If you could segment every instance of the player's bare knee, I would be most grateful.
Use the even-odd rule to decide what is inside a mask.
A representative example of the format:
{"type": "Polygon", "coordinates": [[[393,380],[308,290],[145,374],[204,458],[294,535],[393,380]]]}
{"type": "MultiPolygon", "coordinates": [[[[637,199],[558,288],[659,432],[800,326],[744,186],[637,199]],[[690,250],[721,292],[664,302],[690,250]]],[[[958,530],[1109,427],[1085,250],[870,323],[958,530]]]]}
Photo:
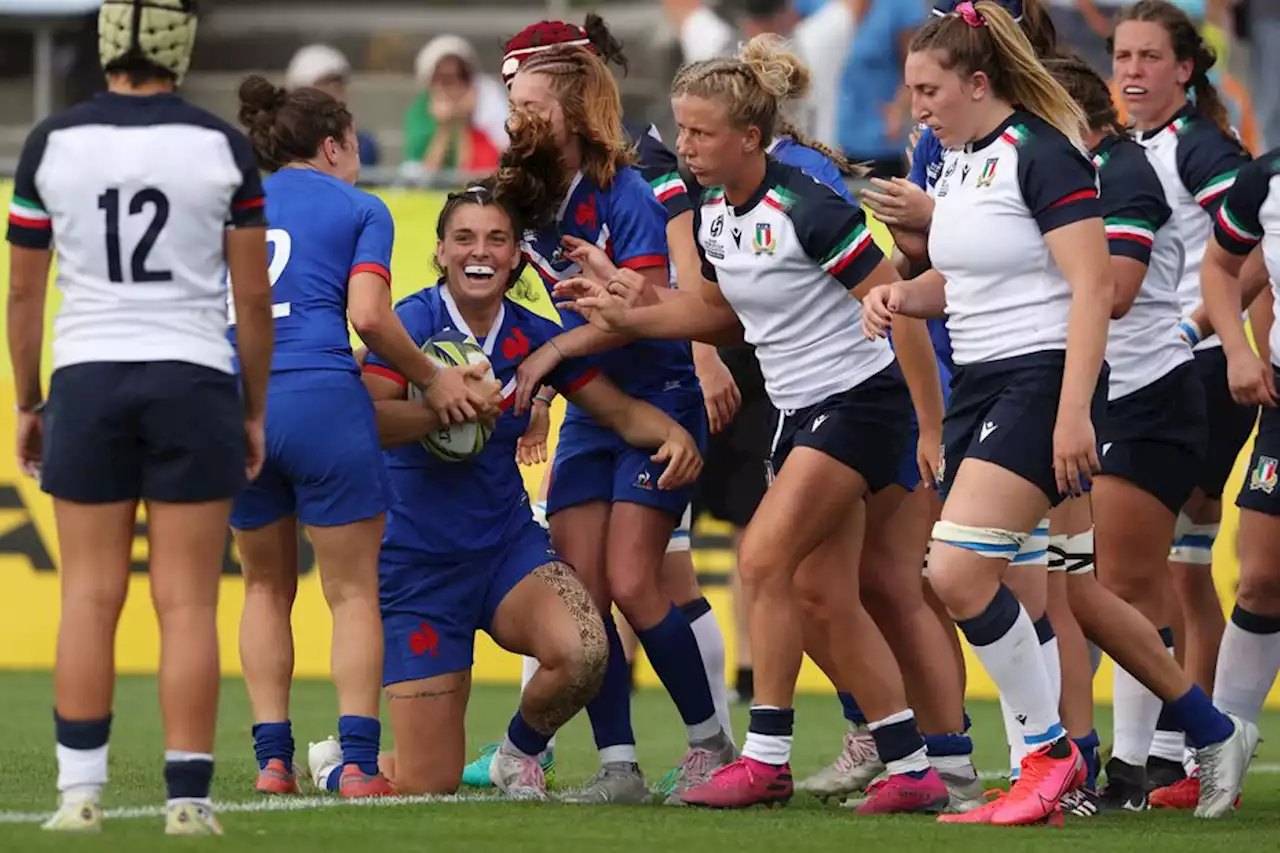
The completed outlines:
{"type": "Polygon", "coordinates": [[[1267,615],[1280,614],[1280,574],[1274,571],[1250,572],[1246,570],[1242,571],[1237,597],[1237,605],[1251,613],[1267,615]]]}
{"type": "Polygon", "coordinates": [[[558,562],[542,566],[535,570],[535,575],[554,590],[565,607],[573,629],[565,631],[564,635],[573,639],[554,648],[547,655],[548,659],[538,658],[541,665],[561,668],[567,681],[564,689],[586,695],[581,701],[584,705],[598,690],[602,681],[609,654],[609,648],[602,617],[586,588],[571,567],[564,563],[558,562]]]}

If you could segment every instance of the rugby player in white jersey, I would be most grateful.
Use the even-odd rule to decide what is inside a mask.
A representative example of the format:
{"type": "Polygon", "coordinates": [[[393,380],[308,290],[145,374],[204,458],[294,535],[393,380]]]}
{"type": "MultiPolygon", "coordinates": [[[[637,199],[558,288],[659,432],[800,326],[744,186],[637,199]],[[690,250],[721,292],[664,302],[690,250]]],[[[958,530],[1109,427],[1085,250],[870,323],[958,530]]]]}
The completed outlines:
{"type": "Polygon", "coordinates": [[[265,393],[273,340],[262,188],[252,148],[238,131],[173,94],[188,68],[197,24],[192,0],[105,0],[99,15],[100,53],[109,91],[40,123],[27,140],[17,170],[8,236],[12,246],[9,339],[18,409],[19,465],[53,497],[60,551],[61,611],[55,677],[55,717],[60,805],[45,829],[92,832],[101,828],[100,796],[107,779],[116,629],[129,585],[137,506],[145,503],[148,521],[150,591],[161,633],[159,692],[164,729],[168,835],[220,835],[209,801],[220,676],[216,611],[231,499],[263,463],[265,393]],[[54,324],[54,369],[46,405],[40,381],[47,281],[54,250],[63,302],[54,324]],[[226,338],[228,267],[239,325],[240,383],[233,374],[233,351],[226,338]]]}
{"type": "MultiPolygon", "coordinates": [[[[788,801],[793,791],[789,762],[794,723],[792,700],[803,649],[809,653],[839,688],[858,695],[889,775],[857,810],[862,814],[939,810],[949,802],[946,787],[930,764],[890,648],[859,600],[857,577],[866,496],[895,483],[909,428],[911,407],[940,394],[924,324],[905,324],[895,339],[899,353],[910,349],[915,357],[902,359],[911,393],[886,342],[859,340],[859,305],[848,297],[895,276],[868,232],[861,210],[801,171],[766,156],[796,60],[779,55],[770,39],[754,39],[738,57],[695,63],[683,69],[673,84],[673,105],[680,131],[677,148],[700,183],[707,187],[697,211],[696,232],[703,261],[701,294],[680,294],[657,305],[630,308],[602,285],[580,279],[557,286],[560,297],[580,298],[577,307],[595,324],[627,334],[720,342],[743,329],[759,358],[769,396],[781,412],[774,432],[771,485],[744,535],[738,564],[749,609],[756,694],[743,756],[682,796],[688,804],[733,808],[788,801]]],[[[637,277],[620,269],[607,287],[629,291],[637,277]]]]}
{"type": "MultiPolygon", "coordinates": [[[[884,334],[897,316],[932,317],[946,314],[958,369],[944,427],[944,508],[933,535],[930,580],[1017,716],[1031,752],[1022,760],[1022,773],[1009,794],[965,815],[944,815],[939,820],[1013,825],[1037,822],[1052,815],[1062,797],[1085,782],[1085,768],[1077,747],[1066,737],[1042,657],[1024,651],[1037,645],[1032,621],[1002,580],[1006,565],[1047,510],[1099,472],[1093,422],[1102,420],[1107,380],[1103,360],[1114,287],[1094,169],[1080,152],[1084,113],[1036,59],[1025,36],[1005,10],[990,2],[960,4],[954,13],[931,21],[914,40],[905,71],[917,119],[929,124],[947,149],[928,246],[934,269],[908,282],[876,287],[864,301],[868,335],[884,334]]],[[[1109,634],[1098,643],[1168,700],[1213,770],[1212,788],[1198,810],[1206,817],[1225,813],[1239,788],[1256,742],[1257,730],[1220,713],[1164,653],[1156,629],[1115,598],[1109,634]]]]}

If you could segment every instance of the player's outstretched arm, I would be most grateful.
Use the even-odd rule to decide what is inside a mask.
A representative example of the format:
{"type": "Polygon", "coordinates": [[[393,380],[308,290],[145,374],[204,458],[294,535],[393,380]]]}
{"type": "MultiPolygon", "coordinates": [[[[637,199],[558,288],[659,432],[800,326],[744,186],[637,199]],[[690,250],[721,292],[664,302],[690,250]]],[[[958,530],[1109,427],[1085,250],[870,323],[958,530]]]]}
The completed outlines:
{"type": "Polygon", "coordinates": [[[376,420],[380,444],[387,449],[418,441],[427,433],[441,426],[442,422],[434,411],[407,399],[407,387],[387,377],[367,372],[363,374],[364,384],[374,402],[376,420]]]}
{"type": "Polygon", "coordinates": [[[661,489],[673,489],[692,483],[701,471],[702,460],[693,437],[669,416],[653,405],[628,396],[604,376],[598,376],[578,389],[566,395],[569,401],[585,410],[603,426],[614,431],[633,447],[656,450],[654,461],[667,461],[668,465],[658,484],[661,489]]]}

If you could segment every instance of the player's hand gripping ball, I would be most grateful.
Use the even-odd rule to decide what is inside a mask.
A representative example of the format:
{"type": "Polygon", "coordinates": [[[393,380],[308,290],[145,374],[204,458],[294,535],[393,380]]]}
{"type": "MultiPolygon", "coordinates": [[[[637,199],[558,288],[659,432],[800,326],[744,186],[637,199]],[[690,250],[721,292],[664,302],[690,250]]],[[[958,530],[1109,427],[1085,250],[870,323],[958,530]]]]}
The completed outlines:
{"type": "MultiPolygon", "coordinates": [[[[430,431],[420,439],[421,444],[432,454],[445,461],[460,462],[474,457],[484,448],[492,433],[492,424],[483,420],[458,424],[442,425],[430,431]]],[[[434,337],[423,344],[422,351],[440,368],[481,364],[486,367],[485,382],[497,384],[487,356],[477,344],[463,336],[446,334],[434,337]]],[[[417,386],[409,384],[408,399],[421,403],[425,396],[417,386]]]]}

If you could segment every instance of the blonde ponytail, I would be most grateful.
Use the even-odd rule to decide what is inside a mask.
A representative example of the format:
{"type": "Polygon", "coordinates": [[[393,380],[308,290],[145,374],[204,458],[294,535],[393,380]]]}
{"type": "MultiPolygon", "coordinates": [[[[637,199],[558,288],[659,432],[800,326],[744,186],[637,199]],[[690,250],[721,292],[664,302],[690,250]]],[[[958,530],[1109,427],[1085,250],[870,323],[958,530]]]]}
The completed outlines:
{"type": "Polygon", "coordinates": [[[1077,147],[1083,150],[1082,128],[1087,126],[1087,117],[1062,85],[1057,82],[1037,57],[1028,37],[1004,8],[989,0],[981,0],[973,5],[978,17],[976,24],[968,19],[970,14],[952,13],[932,19],[913,39],[910,52],[935,51],[941,54],[940,62],[944,68],[968,75],[981,71],[987,75],[993,94],[1009,104],[1033,113],[1057,129],[1077,147]]]}

